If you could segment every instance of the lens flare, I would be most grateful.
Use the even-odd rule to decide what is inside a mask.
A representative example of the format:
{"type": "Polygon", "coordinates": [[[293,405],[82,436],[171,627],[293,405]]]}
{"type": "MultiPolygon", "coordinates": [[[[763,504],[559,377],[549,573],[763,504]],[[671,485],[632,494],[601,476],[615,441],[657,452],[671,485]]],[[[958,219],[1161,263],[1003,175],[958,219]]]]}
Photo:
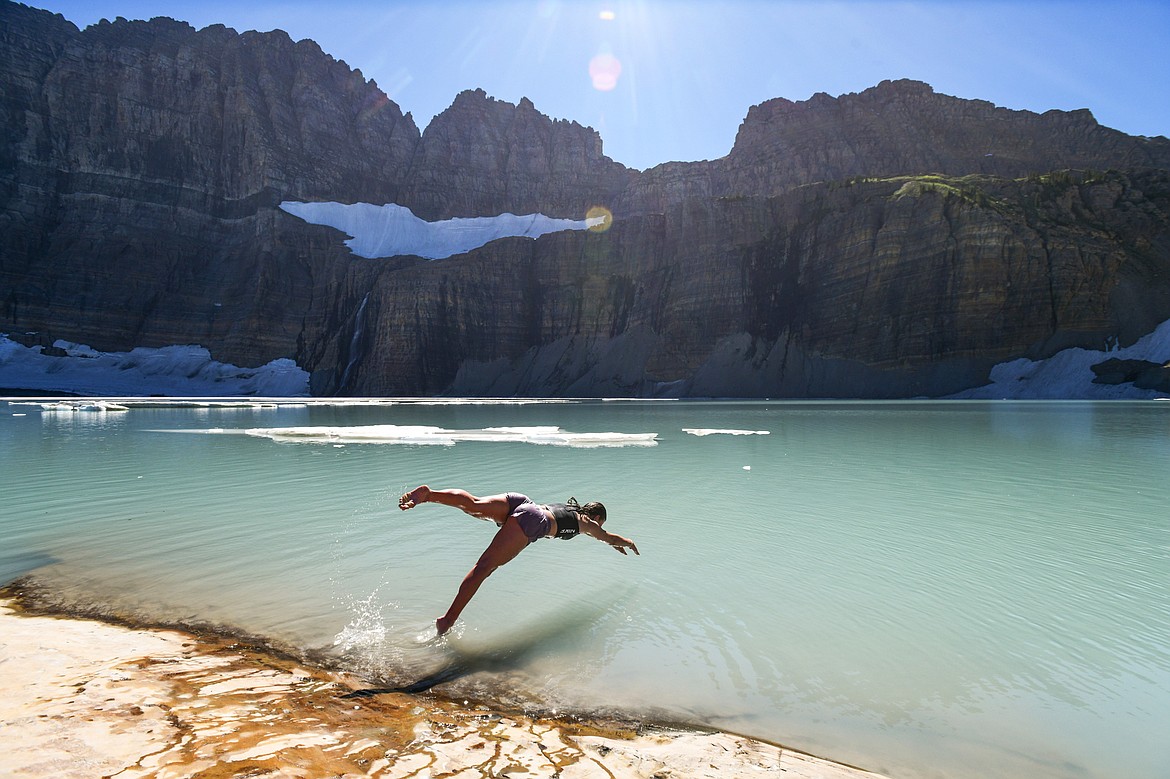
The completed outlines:
{"type": "Polygon", "coordinates": [[[604,232],[608,230],[612,224],[613,220],[613,216],[611,211],[603,206],[595,205],[588,209],[586,216],[586,220],[588,224],[588,230],[592,232],[604,232]]]}
{"type": "Polygon", "coordinates": [[[593,57],[589,63],[589,72],[593,87],[599,91],[611,91],[616,87],[622,68],[620,60],[610,53],[602,52],[593,57]]]}
{"type": "Polygon", "coordinates": [[[599,19],[606,21],[611,21],[615,19],[616,15],[614,11],[608,9],[600,11],[599,15],[599,19]]]}

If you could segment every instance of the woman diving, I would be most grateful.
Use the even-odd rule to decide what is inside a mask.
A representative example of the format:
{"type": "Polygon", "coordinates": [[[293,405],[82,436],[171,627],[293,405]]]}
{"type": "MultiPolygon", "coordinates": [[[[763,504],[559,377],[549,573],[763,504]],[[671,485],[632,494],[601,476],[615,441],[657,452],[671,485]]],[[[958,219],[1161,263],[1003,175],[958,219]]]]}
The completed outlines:
{"type": "Polygon", "coordinates": [[[572,497],[566,504],[536,504],[526,495],[515,493],[478,497],[459,489],[433,490],[423,485],[403,495],[399,503],[400,509],[407,510],[423,503],[436,503],[456,508],[473,517],[495,522],[499,529],[491,542],[462,582],[453,601],[445,614],[436,620],[436,627],[440,636],[449,630],[485,579],[498,568],[513,559],[529,544],[543,538],[570,539],[582,533],[608,544],[624,555],[628,549],[639,555],[634,541],[601,529],[606,520],[606,507],[597,501],[580,506],[572,497]]]}

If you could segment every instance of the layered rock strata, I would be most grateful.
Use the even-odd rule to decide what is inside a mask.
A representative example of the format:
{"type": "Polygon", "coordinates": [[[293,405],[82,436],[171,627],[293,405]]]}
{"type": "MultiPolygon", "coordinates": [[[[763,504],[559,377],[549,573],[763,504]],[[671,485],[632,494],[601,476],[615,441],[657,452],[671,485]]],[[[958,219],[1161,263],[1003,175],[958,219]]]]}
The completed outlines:
{"type": "MultiPolygon", "coordinates": [[[[392,363],[378,363],[376,392],[401,393],[400,377],[424,378],[434,390],[484,394],[900,397],[945,394],[982,382],[993,364],[1016,356],[1045,357],[1067,346],[1136,339],[1163,321],[1170,285],[1164,271],[1170,213],[1170,174],[1055,175],[1028,179],[909,177],[811,185],[771,198],[699,198],[664,214],[619,220],[609,232],[547,236],[533,245],[503,241],[447,263],[403,269],[374,289],[387,336],[409,327],[419,334],[417,349],[395,349],[392,363]],[[520,309],[493,305],[520,284],[530,305],[520,309]],[[467,344],[466,353],[440,348],[440,344],[467,344]]],[[[370,350],[379,356],[393,350],[389,340],[370,350]]]]}
{"type": "Polygon", "coordinates": [[[285,356],[311,372],[316,394],[899,396],[947,393],[984,382],[991,364],[1017,356],[1044,357],[1061,348],[1131,342],[1170,317],[1170,140],[1127,136],[1099,125],[1087,111],[1032,113],[941,95],[920,82],[887,82],[859,94],[765,103],[748,112],[731,152],[723,159],[633,171],[605,157],[596,131],[473,91],[464,92],[422,132],[377,86],[309,41],[213,26],[201,30],[167,19],[104,23],[80,30],[60,17],[6,1],[0,5],[0,130],[0,329],[32,344],[62,339],[107,351],[197,342],[223,362],[254,367],[285,356]],[[310,225],[276,208],[283,201],[398,203],[429,220],[514,213],[580,219],[595,205],[615,214],[610,231],[500,240],[446,260],[354,258],[335,229],[310,225]]]}

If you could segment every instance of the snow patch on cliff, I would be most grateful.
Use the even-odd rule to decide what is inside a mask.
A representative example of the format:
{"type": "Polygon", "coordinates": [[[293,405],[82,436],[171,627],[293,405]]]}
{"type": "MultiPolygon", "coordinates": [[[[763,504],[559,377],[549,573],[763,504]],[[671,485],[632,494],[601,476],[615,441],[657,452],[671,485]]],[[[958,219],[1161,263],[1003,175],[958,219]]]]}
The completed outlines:
{"type": "Polygon", "coordinates": [[[285,201],[278,206],[286,212],[312,224],[334,227],[352,237],[344,243],[354,255],[370,259],[409,255],[430,259],[441,259],[473,250],[499,238],[508,237],[526,237],[534,239],[545,234],[569,230],[583,230],[604,224],[604,216],[580,220],[550,218],[542,214],[515,215],[507,213],[492,217],[455,218],[433,222],[428,222],[414,215],[408,208],[394,204],[378,206],[367,203],[344,204],[335,202],[305,202],[285,201]]]}
{"type": "Polygon", "coordinates": [[[309,395],[309,374],[289,359],[278,359],[256,368],[243,368],[213,360],[208,349],[193,345],[133,349],[129,352],[101,352],[86,346],[59,340],[53,346],[64,351],[64,356],[45,355],[41,346],[26,347],[0,334],[0,388],[105,396],[236,396],[301,397],[309,395]]]}
{"type": "Polygon", "coordinates": [[[1114,385],[1092,383],[1095,376],[1090,367],[1111,358],[1143,360],[1160,363],[1170,361],[1170,319],[1129,347],[1100,351],[1072,348],[1061,351],[1047,359],[1035,361],[1023,358],[995,365],[990,374],[991,384],[966,390],[947,397],[955,399],[1077,399],[1100,400],[1122,399],[1139,400],[1165,397],[1165,393],[1138,388],[1129,383],[1114,385]]]}

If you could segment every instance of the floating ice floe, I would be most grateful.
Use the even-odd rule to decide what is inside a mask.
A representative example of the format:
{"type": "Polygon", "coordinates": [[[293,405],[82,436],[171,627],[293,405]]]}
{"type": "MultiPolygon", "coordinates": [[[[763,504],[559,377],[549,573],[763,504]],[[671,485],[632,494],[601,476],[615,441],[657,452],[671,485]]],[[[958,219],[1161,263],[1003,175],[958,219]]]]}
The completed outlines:
{"type": "Polygon", "coordinates": [[[625,433],[615,432],[575,433],[552,426],[514,427],[495,427],[479,429],[453,430],[432,426],[366,425],[367,426],[334,427],[320,426],[276,428],[254,428],[241,431],[246,435],[270,439],[277,442],[290,443],[357,444],[361,443],[451,446],[458,442],[516,442],[533,444],[582,448],[648,446],[656,446],[657,433],[625,433]]]}
{"type": "Polygon", "coordinates": [[[701,437],[711,435],[734,435],[738,436],[753,435],[769,435],[771,431],[765,430],[716,429],[706,429],[684,428],[682,432],[701,437]]]}
{"type": "Polygon", "coordinates": [[[72,401],[65,400],[55,402],[38,404],[43,412],[62,412],[66,413],[83,412],[126,412],[131,409],[124,404],[98,400],[72,401]]]}
{"type": "Polygon", "coordinates": [[[159,348],[138,347],[128,352],[101,352],[84,345],[58,340],[53,345],[65,352],[65,356],[45,355],[41,346],[26,347],[0,334],[0,387],[86,395],[119,396],[149,395],[298,397],[308,395],[309,374],[289,359],[277,359],[257,368],[245,368],[212,360],[209,350],[195,345],[178,345],[159,348]]]}
{"type": "Polygon", "coordinates": [[[584,230],[604,223],[604,216],[579,220],[549,217],[542,214],[515,215],[510,213],[489,217],[454,218],[435,222],[428,222],[414,215],[408,208],[394,204],[376,205],[367,203],[307,202],[284,201],[278,206],[286,212],[311,224],[333,227],[352,237],[344,242],[352,253],[363,258],[384,258],[398,256],[417,256],[426,259],[441,259],[473,250],[499,238],[510,237],[536,238],[546,234],[569,230],[584,230]]]}

